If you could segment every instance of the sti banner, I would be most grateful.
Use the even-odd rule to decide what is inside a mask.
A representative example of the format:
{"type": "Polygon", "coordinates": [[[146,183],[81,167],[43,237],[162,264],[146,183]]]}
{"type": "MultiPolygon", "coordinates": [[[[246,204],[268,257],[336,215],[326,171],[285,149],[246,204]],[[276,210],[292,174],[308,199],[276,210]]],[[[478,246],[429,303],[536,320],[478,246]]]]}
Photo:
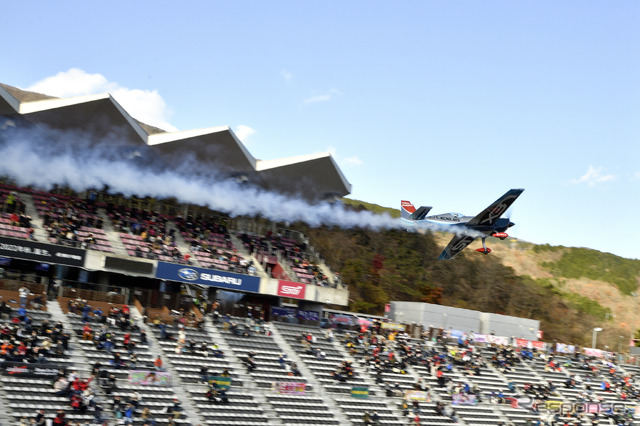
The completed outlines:
{"type": "Polygon", "coordinates": [[[84,266],[85,255],[86,251],[82,249],[40,243],[27,240],[12,239],[0,237],[0,256],[5,257],[25,259],[45,263],[56,264],[80,267],[84,266]]]}
{"type": "Polygon", "coordinates": [[[306,285],[302,283],[290,282],[291,281],[278,280],[277,296],[300,299],[304,299],[305,295],[306,285]]]}
{"type": "Polygon", "coordinates": [[[174,281],[212,286],[226,289],[259,293],[260,278],[256,277],[228,272],[207,269],[163,262],[158,262],[156,273],[156,278],[174,281]]]}

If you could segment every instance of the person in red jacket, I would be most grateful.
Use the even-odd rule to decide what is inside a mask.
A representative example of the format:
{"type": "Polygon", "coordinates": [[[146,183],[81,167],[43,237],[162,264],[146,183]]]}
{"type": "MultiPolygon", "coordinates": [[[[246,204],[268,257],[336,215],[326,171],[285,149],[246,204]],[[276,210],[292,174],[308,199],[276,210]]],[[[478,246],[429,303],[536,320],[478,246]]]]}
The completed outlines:
{"type": "Polygon", "coordinates": [[[63,410],[58,410],[56,417],[53,420],[53,426],[66,426],[67,422],[65,418],[65,414],[63,410]]]}
{"type": "Polygon", "coordinates": [[[93,333],[93,331],[90,326],[89,323],[85,323],[84,327],[83,328],[83,340],[92,340],[93,336],[92,331],[93,333]]]}

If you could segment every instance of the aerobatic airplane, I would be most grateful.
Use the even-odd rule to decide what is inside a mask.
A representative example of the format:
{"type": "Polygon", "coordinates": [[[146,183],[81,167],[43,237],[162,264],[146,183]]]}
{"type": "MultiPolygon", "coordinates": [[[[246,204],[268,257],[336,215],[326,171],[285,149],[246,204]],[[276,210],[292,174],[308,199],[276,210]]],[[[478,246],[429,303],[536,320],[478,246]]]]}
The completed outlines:
{"type": "Polygon", "coordinates": [[[508,218],[500,218],[525,189],[511,189],[476,216],[467,216],[457,213],[449,213],[426,216],[432,207],[421,206],[418,210],[408,201],[401,201],[401,218],[410,228],[425,229],[433,229],[439,231],[454,232],[455,235],[440,255],[438,260],[448,260],[453,258],[461,251],[477,238],[481,238],[483,247],[475,250],[481,253],[488,254],[492,251],[486,245],[486,237],[491,236],[503,240],[508,237],[507,230],[514,225],[508,218]]]}

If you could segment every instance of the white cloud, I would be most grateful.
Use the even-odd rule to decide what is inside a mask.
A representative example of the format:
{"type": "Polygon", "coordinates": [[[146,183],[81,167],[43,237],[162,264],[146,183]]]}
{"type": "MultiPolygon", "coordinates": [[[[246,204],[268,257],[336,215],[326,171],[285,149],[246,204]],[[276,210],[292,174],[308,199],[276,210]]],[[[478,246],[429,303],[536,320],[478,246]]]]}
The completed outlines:
{"type": "Polygon", "coordinates": [[[326,149],[332,156],[339,166],[344,167],[355,166],[359,166],[363,164],[363,162],[358,156],[354,156],[345,158],[337,155],[336,147],[330,146],[326,149]]]}
{"type": "Polygon", "coordinates": [[[257,133],[256,130],[246,125],[238,125],[234,130],[235,135],[237,136],[239,140],[246,144],[247,140],[253,135],[257,133]]]}
{"type": "Polygon", "coordinates": [[[363,164],[363,161],[357,156],[353,156],[351,157],[345,158],[340,161],[340,165],[345,166],[359,166],[363,164]]]}
{"type": "Polygon", "coordinates": [[[282,69],[280,73],[285,82],[290,82],[293,77],[292,73],[284,69],[282,69]]]}
{"type": "Polygon", "coordinates": [[[307,105],[309,104],[321,102],[326,102],[331,100],[334,96],[343,94],[337,89],[333,88],[327,93],[311,96],[303,101],[303,104],[307,105]]]}
{"type": "Polygon", "coordinates": [[[601,167],[596,168],[589,164],[587,172],[584,175],[577,179],[573,179],[571,183],[578,184],[586,184],[590,187],[592,187],[599,183],[613,181],[618,177],[612,174],[603,174],[603,168],[601,167]]]}
{"type": "Polygon", "coordinates": [[[81,69],[72,68],[67,71],[43,79],[26,88],[26,90],[37,92],[56,97],[70,97],[106,93],[110,93],[123,108],[136,119],[147,124],[155,126],[168,131],[176,131],[176,127],[167,122],[171,113],[166,103],[156,90],[129,89],[121,86],[117,83],[108,81],[102,74],[90,74],[81,69]]]}
{"type": "Polygon", "coordinates": [[[313,103],[329,101],[331,99],[331,95],[330,94],[326,94],[324,95],[318,95],[310,97],[304,100],[303,104],[309,104],[313,103]]]}

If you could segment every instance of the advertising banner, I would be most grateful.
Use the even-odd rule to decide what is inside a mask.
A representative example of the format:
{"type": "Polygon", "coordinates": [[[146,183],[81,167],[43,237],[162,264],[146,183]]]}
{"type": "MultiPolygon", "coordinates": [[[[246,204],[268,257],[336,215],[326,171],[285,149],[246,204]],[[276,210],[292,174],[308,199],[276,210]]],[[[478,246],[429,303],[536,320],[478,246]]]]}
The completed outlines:
{"type": "Polygon", "coordinates": [[[476,343],[489,343],[488,335],[484,334],[473,333],[473,341],[476,343]]]}
{"type": "Polygon", "coordinates": [[[303,320],[314,321],[318,321],[320,320],[320,316],[319,312],[313,311],[302,310],[298,310],[297,317],[298,319],[303,320]]]}
{"type": "Polygon", "coordinates": [[[31,377],[52,378],[56,377],[62,366],[55,364],[26,363],[14,362],[1,362],[2,374],[17,377],[31,377]]]}
{"type": "Polygon", "coordinates": [[[171,387],[171,374],[167,372],[154,371],[146,370],[129,370],[128,380],[129,384],[139,386],[154,386],[171,387]]]}
{"type": "Polygon", "coordinates": [[[405,325],[397,323],[390,323],[384,322],[382,323],[381,324],[381,329],[385,329],[399,331],[405,331],[405,325]]]}
{"type": "Polygon", "coordinates": [[[363,387],[354,386],[351,390],[351,396],[357,398],[368,398],[369,394],[369,390],[368,387],[363,387]]]}
{"type": "Polygon", "coordinates": [[[421,391],[411,390],[405,391],[404,398],[404,399],[408,401],[430,402],[429,394],[427,392],[421,391]]]}
{"type": "Polygon", "coordinates": [[[507,346],[505,345],[509,345],[509,338],[505,336],[501,336],[489,335],[487,337],[488,342],[492,344],[502,345],[507,346]]]}
{"type": "Polygon", "coordinates": [[[231,385],[231,381],[232,381],[230,377],[220,376],[210,376],[209,378],[209,382],[213,382],[215,383],[217,388],[220,389],[228,390],[229,389],[231,385]]]}
{"type": "Polygon", "coordinates": [[[502,336],[486,335],[488,334],[473,333],[473,339],[475,343],[491,343],[501,345],[509,345],[509,338],[502,336]]]}
{"type": "Polygon", "coordinates": [[[3,257],[17,258],[35,261],[43,263],[59,264],[64,265],[80,267],[84,267],[85,256],[86,250],[56,245],[40,243],[28,240],[13,239],[0,237],[0,256],[3,257]]]}
{"type": "Polygon", "coordinates": [[[463,337],[465,333],[463,331],[457,330],[452,330],[454,329],[450,330],[449,329],[450,337],[457,338],[463,337]]]}
{"type": "Polygon", "coordinates": [[[272,306],[271,309],[271,313],[273,316],[290,317],[292,318],[296,316],[296,308],[290,307],[278,307],[272,306]]]}
{"type": "Polygon", "coordinates": [[[585,355],[590,356],[592,356],[600,358],[604,357],[604,352],[601,350],[593,348],[584,348],[583,350],[585,355]]]}
{"type": "Polygon", "coordinates": [[[329,322],[330,322],[334,324],[347,324],[352,325],[354,321],[354,319],[352,316],[339,314],[331,314],[328,316],[329,322]]]}
{"type": "Polygon", "coordinates": [[[516,346],[520,347],[521,348],[525,348],[543,350],[547,347],[545,342],[537,341],[532,341],[525,339],[516,339],[516,346]]]}
{"type": "Polygon", "coordinates": [[[279,280],[278,282],[277,295],[283,297],[293,298],[298,299],[304,299],[305,295],[306,285],[302,283],[298,283],[289,281],[279,280]]]}
{"type": "Polygon", "coordinates": [[[247,292],[259,292],[260,281],[259,277],[245,275],[222,271],[201,268],[163,262],[158,262],[156,273],[156,278],[174,281],[204,285],[247,292]]]}
{"type": "Polygon", "coordinates": [[[556,352],[561,353],[574,353],[575,351],[575,346],[573,345],[569,345],[561,343],[556,343],[556,352]]]}
{"type": "Polygon", "coordinates": [[[302,382],[273,382],[272,387],[272,391],[282,394],[304,395],[306,391],[306,383],[302,382]]]}
{"type": "Polygon", "coordinates": [[[477,404],[477,400],[476,395],[472,394],[458,393],[452,395],[452,404],[455,405],[475,405],[477,404]]]}

